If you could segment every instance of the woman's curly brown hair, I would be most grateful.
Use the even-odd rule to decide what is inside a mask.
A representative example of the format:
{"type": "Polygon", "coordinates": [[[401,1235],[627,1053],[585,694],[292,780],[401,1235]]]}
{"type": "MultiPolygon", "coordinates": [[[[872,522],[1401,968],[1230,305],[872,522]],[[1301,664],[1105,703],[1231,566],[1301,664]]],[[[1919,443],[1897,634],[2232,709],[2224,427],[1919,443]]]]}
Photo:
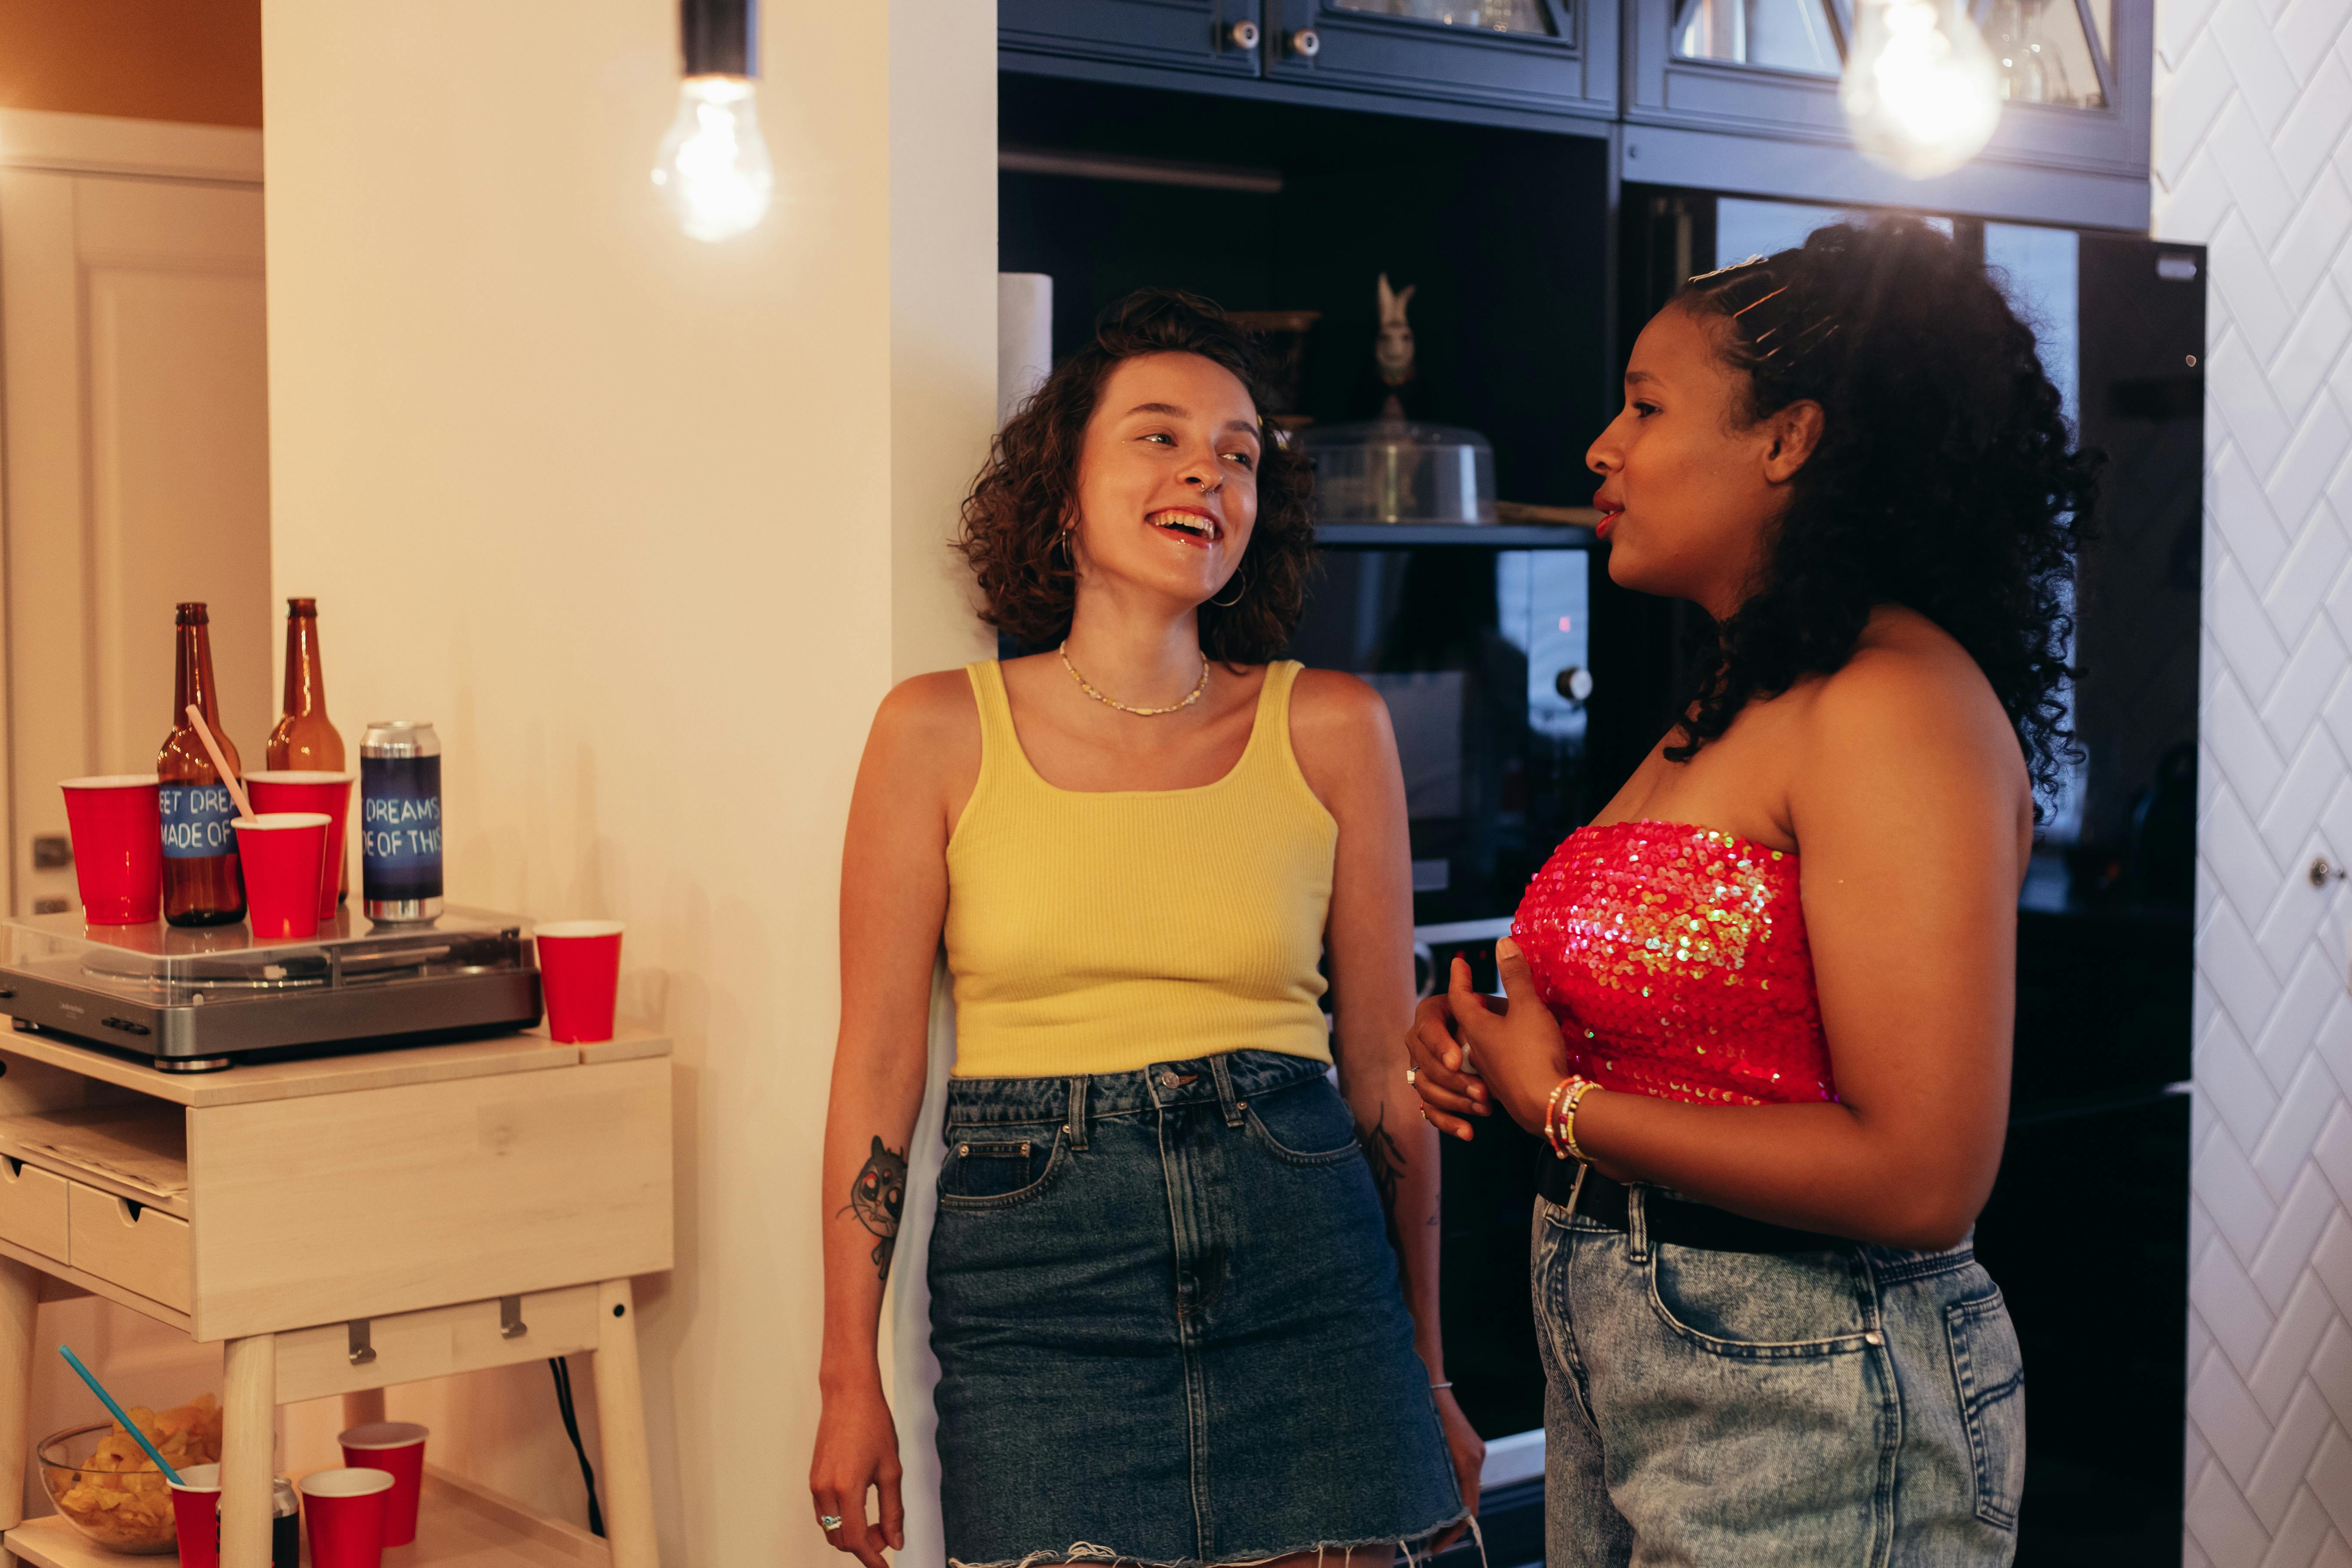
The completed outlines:
{"type": "MultiPolygon", "coordinates": [[[[1076,516],[1079,462],[1086,429],[1109,372],[1121,361],[1162,352],[1199,354],[1234,373],[1260,408],[1265,405],[1264,361],[1252,335],[1207,299],[1180,290],[1146,287],[1103,310],[1089,342],[1058,366],[1005,425],[963,505],[957,547],[971,565],[984,597],[983,620],[1033,648],[1057,645],[1068,636],[1076,602],[1077,574],[1059,533],[1076,516]]],[[[1230,665],[1264,663],[1282,654],[1300,614],[1315,552],[1310,460],[1268,435],[1257,468],[1258,514],[1244,556],[1226,587],[1199,608],[1200,643],[1206,656],[1230,665]]]]}
{"type": "Polygon", "coordinates": [[[1821,441],[1791,483],[1753,593],[1718,628],[1696,697],[1665,757],[1681,763],[1723,734],[1749,699],[1780,694],[1805,675],[1836,671],[1851,655],[1874,606],[1892,603],[1914,609],[1956,638],[1986,676],[2016,732],[2039,795],[2050,795],[2074,751],[2065,707],[2073,560],[2096,497],[2095,460],[2078,449],[2031,330],[1974,257],[1916,218],[1819,228],[1799,247],[1691,279],[1675,304],[1719,329],[1718,352],[1748,379],[1746,416],[1752,421],[1809,398],[1823,409],[1821,441]]]}

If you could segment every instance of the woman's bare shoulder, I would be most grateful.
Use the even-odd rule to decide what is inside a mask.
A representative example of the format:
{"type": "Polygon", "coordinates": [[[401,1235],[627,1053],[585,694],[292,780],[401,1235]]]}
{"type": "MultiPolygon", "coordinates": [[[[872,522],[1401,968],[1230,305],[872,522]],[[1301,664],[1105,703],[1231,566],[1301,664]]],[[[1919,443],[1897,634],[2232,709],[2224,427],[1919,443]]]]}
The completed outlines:
{"type": "Polygon", "coordinates": [[[1357,757],[1385,748],[1394,750],[1387,706],[1377,691],[1360,677],[1340,671],[1306,668],[1298,672],[1291,694],[1293,744],[1357,757]]]}
{"type": "Polygon", "coordinates": [[[877,713],[877,726],[886,723],[928,732],[939,726],[967,722],[977,733],[978,717],[971,679],[961,668],[917,675],[897,683],[885,697],[877,713]]]}
{"type": "Polygon", "coordinates": [[[1875,611],[1845,664],[1815,685],[1811,705],[1819,720],[1833,727],[1847,724],[1956,730],[1962,732],[2013,733],[1989,679],[1958,641],[1927,617],[1895,605],[1875,611]]]}
{"type": "Polygon", "coordinates": [[[2031,783],[2014,728],[1989,680],[1958,641],[1925,617],[1906,609],[1885,607],[1875,613],[1852,656],[1840,669],[1811,685],[1804,706],[1808,770],[1839,776],[1851,784],[1875,777],[1893,789],[1988,789],[2029,803],[2031,783]]]}
{"type": "Polygon", "coordinates": [[[960,668],[913,676],[892,688],[877,708],[868,741],[868,755],[887,758],[894,768],[910,768],[926,776],[947,781],[978,772],[982,731],[970,676],[960,668]]]}
{"type": "Polygon", "coordinates": [[[1359,809],[1392,798],[1401,810],[1403,787],[1389,711],[1377,691],[1359,677],[1333,670],[1307,668],[1300,671],[1293,689],[1290,728],[1293,752],[1308,786],[1324,806],[1345,822],[1359,809]]]}

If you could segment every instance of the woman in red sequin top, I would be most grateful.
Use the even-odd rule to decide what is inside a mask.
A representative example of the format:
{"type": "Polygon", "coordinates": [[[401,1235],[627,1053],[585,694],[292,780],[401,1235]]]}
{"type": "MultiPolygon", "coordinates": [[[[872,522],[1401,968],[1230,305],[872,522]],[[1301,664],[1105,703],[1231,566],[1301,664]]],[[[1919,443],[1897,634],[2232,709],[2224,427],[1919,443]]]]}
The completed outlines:
{"type": "Polygon", "coordinates": [[[1643,330],[1629,361],[1625,408],[1590,449],[1614,582],[1698,604],[1717,624],[1717,656],[1691,704],[1610,803],[1538,873],[1496,956],[1507,999],[1478,997],[1458,959],[1450,993],[1423,1003],[1411,1044],[1426,1116],[1465,1140],[1495,1107],[1554,1141],[1535,1237],[1536,1312],[1549,1379],[1547,1563],[1979,1563],[2010,1560],[2022,1471],[2022,1366],[2000,1295],[1968,1247],[2003,1148],[2014,986],[2014,911],[2036,824],[2035,786],[2053,780],[2063,749],[2063,581],[2091,485],[2027,329],[1976,260],[1916,221],[1820,230],[1801,248],[1697,279],[1643,330]]]}

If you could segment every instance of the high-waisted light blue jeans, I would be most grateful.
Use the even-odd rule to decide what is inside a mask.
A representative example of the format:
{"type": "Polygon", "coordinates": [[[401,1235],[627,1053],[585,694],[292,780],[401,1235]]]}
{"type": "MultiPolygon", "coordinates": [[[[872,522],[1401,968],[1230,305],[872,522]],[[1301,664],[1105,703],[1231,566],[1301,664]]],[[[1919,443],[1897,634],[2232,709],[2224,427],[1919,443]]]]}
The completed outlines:
{"type": "Polygon", "coordinates": [[[1776,1254],[1706,1250],[1654,1243],[1644,1223],[1648,1189],[1634,1188],[1625,1232],[1538,1200],[1531,1263],[1538,1338],[1548,1373],[1547,1568],[1694,1565],[1703,1568],[1972,1568],[2011,1563],[2025,1456],[2021,1350],[1999,1291],[1967,1247],[1932,1254],[1859,1245],[1834,1251],[1776,1254]]]}

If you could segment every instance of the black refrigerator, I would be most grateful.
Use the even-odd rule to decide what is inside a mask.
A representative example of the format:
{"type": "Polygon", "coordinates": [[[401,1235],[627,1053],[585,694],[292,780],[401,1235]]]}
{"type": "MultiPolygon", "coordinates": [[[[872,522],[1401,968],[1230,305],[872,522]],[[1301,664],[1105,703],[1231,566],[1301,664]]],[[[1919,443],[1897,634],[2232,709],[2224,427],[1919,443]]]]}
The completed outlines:
{"type": "Polygon", "coordinates": [[[2010,1300],[2027,1364],[2028,1473],[2020,1528],[2020,1564],[2179,1564],[2182,1552],[2199,640],[2201,572],[2205,257],[2202,248],[2086,233],[2077,237],[2080,430],[2084,446],[2105,454],[2097,521],[2078,570],[2074,723],[2085,757],[2042,842],[2020,910],[2016,1049],[2009,1142],[1996,1190],[1978,1226],[1979,1255],[2010,1300]]]}

